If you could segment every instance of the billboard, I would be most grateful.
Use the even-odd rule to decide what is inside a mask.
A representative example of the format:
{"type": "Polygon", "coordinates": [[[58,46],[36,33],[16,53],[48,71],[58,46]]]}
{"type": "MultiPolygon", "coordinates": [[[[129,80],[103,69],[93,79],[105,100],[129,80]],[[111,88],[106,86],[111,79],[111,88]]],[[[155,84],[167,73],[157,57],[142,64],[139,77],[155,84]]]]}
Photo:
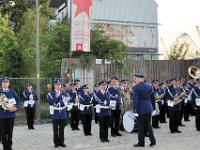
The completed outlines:
{"type": "Polygon", "coordinates": [[[93,28],[101,28],[104,30],[106,35],[113,39],[116,39],[122,41],[128,46],[128,50],[135,52],[150,52],[154,53],[158,51],[158,42],[157,44],[158,36],[158,32],[157,27],[151,27],[128,25],[107,24],[105,24],[93,23],[93,28]]]}

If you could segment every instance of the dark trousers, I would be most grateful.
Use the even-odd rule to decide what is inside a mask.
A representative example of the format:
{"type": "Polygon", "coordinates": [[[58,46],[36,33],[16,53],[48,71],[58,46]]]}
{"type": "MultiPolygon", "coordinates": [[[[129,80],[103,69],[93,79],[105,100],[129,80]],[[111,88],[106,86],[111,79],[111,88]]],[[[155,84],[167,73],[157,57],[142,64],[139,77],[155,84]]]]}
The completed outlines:
{"type": "Polygon", "coordinates": [[[188,103],[186,105],[185,103],[184,110],[184,121],[188,121],[189,119],[190,113],[191,115],[192,104],[188,103]]]}
{"type": "Polygon", "coordinates": [[[96,113],[96,108],[94,109],[95,115],[95,123],[98,123],[99,121],[98,117],[98,113],[96,113]]]}
{"type": "Polygon", "coordinates": [[[83,128],[85,136],[86,135],[91,134],[91,128],[92,114],[82,114],[83,128]]]}
{"type": "Polygon", "coordinates": [[[1,135],[2,139],[3,149],[7,150],[11,150],[12,142],[12,134],[13,134],[14,120],[16,119],[12,118],[1,118],[0,121],[1,135]]]}
{"type": "Polygon", "coordinates": [[[154,128],[158,128],[159,127],[159,123],[160,115],[155,115],[157,116],[153,116],[152,119],[152,127],[154,128]]]}
{"type": "Polygon", "coordinates": [[[25,108],[27,123],[27,125],[29,129],[33,128],[35,115],[35,108],[25,108]]]}
{"type": "Polygon", "coordinates": [[[70,124],[72,129],[77,129],[79,124],[79,110],[75,110],[71,111],[71,117],[70,124]]]}
{"type": "Polygon", "coordinates": [[[179,115],[179,125],[182,125],[182,121],[184,113],[184,102],[185,101],[181,102],[181,109],[179,115]]]}
{"type": "Polygon", "coordinates": [[[200,109],[197,109],[196,111],[195,118],[195,122],[196,128],[199,132],[200,130],[200,109]]]}
{"type": "Polygon", "coordinates": [[[148,115],[139,115],[137,120],[138,136],[138,144],[143,145],[145,145],[145,137],[146,131],[149,135],[149,138],[151,143],[156,143],[156,141],[153,131],[151,123],[151,114],[146,114],[148,115]]]}
{"type": "Polygon", "coordinates": [[[165,123],[166,121],[166,109],[165,105],[161,105],[160,108],[160,123],[165,123]]]}
{"type": "Polygon", "coordinates": [[[51,121],[53,122],[53,134],[54,144],[57,145],[64,144],[64,129],[66,125],[66,119],[61,119],[59,120],[55,120],[51,121]]]}
{"type": "Polygon", "coordinates": [[[180,115],[180,111],[175,111],[169,110],[169,127],[171,132],[178,131],[178,129],[180,118],[179,120],[180,115]]]}
{"type": "Polygon", "coordinates": [[[99,121],[100,135],[99,136],[101,140],[107,140],[108,138],[108,132],[110,121],[110,116],[99,116],[99,121]]]}
{"type": "Polygon", "coordinates": [[[112,113],[111,120],[111,134],[115,134],[119,132],[119,128],[120,116],[121,110],[112,110],[111,113],[112,113]]]}

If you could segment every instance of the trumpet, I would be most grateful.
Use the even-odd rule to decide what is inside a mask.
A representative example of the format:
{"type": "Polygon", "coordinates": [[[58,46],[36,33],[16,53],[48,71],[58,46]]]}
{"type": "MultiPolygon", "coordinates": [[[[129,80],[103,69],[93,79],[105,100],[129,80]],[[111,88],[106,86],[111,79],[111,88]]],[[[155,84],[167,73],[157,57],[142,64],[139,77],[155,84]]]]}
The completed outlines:
{"type": "Polygon", "coordinates": [[[191,66],[190,68],[189,66],[188,72],[191,77],[195,79],[200,78],[200,68],[199,68],[195,66],[191,66]]]}

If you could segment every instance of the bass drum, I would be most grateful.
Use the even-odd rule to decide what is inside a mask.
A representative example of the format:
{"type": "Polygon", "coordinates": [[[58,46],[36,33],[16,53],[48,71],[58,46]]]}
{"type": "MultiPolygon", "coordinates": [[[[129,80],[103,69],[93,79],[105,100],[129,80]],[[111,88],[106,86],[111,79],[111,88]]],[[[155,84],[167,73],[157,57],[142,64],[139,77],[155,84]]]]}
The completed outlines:
{"type": "Polygon", "coordinates": [[[123,124],[125,131],[129,132],[129,133],[133,131],[134,130],[135,122],[135,118],[134,114],[130,111],[129,111],[125,113],[123,117],[123,124]]]}

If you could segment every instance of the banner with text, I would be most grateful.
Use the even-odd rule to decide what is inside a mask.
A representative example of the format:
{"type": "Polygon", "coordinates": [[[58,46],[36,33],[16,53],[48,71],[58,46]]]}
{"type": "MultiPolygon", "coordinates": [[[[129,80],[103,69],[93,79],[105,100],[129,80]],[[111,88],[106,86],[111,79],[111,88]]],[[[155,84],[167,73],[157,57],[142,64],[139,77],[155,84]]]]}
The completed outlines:
{"type": "Polygon", "coordinates": [[[91,12],[93,0],[72,0],[71,23],[71,51],[90,52],[90,38],[91,20],[91,12]]]}

